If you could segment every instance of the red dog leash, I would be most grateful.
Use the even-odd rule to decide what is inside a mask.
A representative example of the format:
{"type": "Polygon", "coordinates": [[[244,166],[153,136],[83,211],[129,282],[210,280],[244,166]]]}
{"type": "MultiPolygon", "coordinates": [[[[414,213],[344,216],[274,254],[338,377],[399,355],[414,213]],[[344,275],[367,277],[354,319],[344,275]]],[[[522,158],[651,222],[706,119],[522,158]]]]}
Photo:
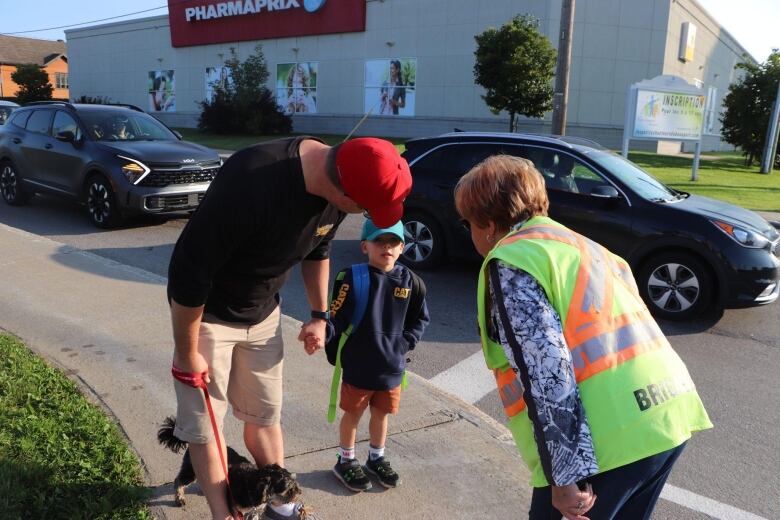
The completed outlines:
{"type": "Polygon", "coordinates": [[[227,486],[230,509],[235,513],[234,516],[239,520],[244,520],[243,515],[236,505],[230,486],[228,471],[221,444],[220,437],[212,407],[205,379],[208,372],[198,373],[185,372],[172,365],[171,373],[175,379],[189,386],[202,389],[204,394],[207,407],[214,435],[217,443],[220,460],[225,476],[227,486]]]}

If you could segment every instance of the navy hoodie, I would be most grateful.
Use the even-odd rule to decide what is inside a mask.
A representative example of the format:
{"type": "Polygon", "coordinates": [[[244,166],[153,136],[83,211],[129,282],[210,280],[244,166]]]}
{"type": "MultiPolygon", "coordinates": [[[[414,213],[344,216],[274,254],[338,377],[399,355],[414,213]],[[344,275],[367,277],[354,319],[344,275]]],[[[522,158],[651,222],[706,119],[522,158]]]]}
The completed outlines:
{"type": "MultiPolygon", "coordinates": [[[[387,272],[368,266],[370,285],[366,310],[361,322],[344,345],[341,355],[344,382],[365,390],[389,390],[400,385],[406,364],[406,354],[416,346],[429,322],[427,305],[424,300],[419,315],[409,320],[408,330],[404,327],[410,302],[412,290],[412,273],[408,268],[397,263],[392,270],[387,272]]],[[[343,270],[337,275],[332,294],[331,319],[335,332],[326,346],[328,361],[335,366],[337,348],[342,332],[349,326],[355,306],[355,297],[353,290],[352,271],[351,267],[343,270]]]]}

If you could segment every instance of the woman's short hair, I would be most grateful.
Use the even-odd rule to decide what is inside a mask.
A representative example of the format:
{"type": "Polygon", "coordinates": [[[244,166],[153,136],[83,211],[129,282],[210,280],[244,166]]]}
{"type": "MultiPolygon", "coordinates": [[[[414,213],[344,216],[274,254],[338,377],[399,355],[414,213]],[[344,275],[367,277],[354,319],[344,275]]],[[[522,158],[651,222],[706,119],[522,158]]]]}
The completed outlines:
{"type": "Polygon", "coordinates": [[[481,227],[486,227],[491,220],[500,229],[509,229],[519,221],[536,216],[547,216],[549,203],[543,177],[529,160],[507,155],[494,155],[480,162],[461,178],[455,188],[455,202],[457,210],[463,218],[475,222],[481,227]]]}

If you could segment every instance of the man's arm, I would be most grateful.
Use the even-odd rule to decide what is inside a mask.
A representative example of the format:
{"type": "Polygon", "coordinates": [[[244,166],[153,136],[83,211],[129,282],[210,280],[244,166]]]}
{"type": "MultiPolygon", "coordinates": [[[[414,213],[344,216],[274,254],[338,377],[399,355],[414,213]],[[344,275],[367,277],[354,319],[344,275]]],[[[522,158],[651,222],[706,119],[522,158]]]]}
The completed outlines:
{"type": "MultiPolygon", "coordinates": [[[[328,303],[329,257],[319,260],[302,260],[301,265],[301,272],[308,300],[312,310],[321,311],[328,311],[328,303]]],[[[305,351],[310,355],[325,345],[327,320],[316,318],[312,318],[302,326],[298,339],[304,342],[305,351]]]]}
{"type": "MultiPolygon", "coordinates": [[[[204,306],[189,307],[178,304],[175,300],[171,300],[171,315],[175,347],[173,365],[182,371],[199,374],[208,371],[208,363],[198,351],[198,342],[199,332],[204,306]]],[[[209,383],[208,374],[205,379],[209,383]]]]}

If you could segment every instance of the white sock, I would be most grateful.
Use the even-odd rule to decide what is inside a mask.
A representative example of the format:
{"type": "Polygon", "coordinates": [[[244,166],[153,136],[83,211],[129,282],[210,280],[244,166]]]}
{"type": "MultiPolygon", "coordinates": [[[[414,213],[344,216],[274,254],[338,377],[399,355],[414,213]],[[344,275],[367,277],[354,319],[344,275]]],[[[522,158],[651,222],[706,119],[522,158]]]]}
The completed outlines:
{"type": "Polygon", "coordinates": [[[369,456],[371,460],[375,460],[379,458],[384,456],[385,451],[385,447],[383,446],[379,448],[376,448],[371,445],[369,445],[369,456]]]}
{"type": "Polygon", "coordinates": [[[348,448],[340,447],[339,454],[342,461],[349,459],[355,459],[355,450],[354,446],[348,448]]]}
{"type": "Polygon", "coordinates": [[[278,505],[274,505],[273,503],[269,503],[269,506],[277,513],[284,516],[289,516],[293,514],[296,510],[297,503],[289,503],[278,505]]]}

